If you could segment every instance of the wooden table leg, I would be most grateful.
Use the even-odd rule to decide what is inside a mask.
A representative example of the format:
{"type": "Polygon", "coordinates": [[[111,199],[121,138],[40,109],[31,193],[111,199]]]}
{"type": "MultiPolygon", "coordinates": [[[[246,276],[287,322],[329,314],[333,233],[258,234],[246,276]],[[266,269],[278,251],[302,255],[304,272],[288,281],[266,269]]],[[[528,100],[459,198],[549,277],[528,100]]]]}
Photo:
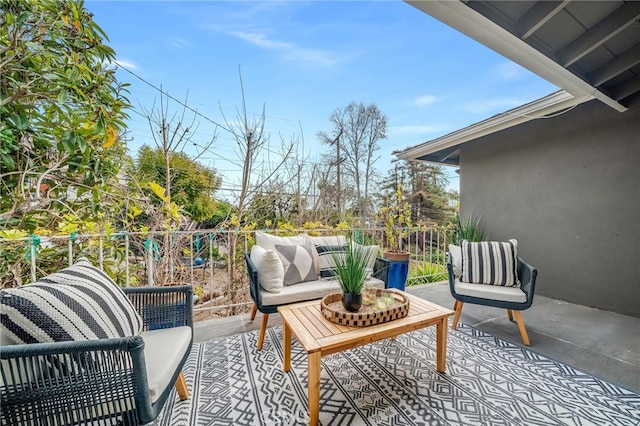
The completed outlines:
{"type": "Polygon", "coordinates": [[[291,354],[292,336],[292,332],[290,327],[285,321],[283,324],[283,344],[284,352],[283,369],[286,373],[290,370],[291,364],[291,354]]]}
{"type": "Polygon", "coordinates": [[[436,367],[439,372],[445,372],[446,366],[446,354],[447,332],[447,319],[446,317],[437,323],[436,328],[436,367]]]}
{"type": "Polygon", "coordinates": [[[320,372],[321,352],[308,353],[308,383],[309,405],[309,424],[312,426],[316,426],[319,421],[319,404],[320,382],[320,372]]]}

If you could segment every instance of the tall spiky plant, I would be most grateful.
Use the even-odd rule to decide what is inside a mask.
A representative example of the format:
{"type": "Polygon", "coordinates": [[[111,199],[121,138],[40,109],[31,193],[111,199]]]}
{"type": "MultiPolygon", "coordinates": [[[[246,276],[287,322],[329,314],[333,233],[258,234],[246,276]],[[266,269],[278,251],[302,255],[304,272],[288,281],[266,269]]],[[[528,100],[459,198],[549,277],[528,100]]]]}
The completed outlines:
{"type": "Polygon", "coordinates": [[[463,218],[456,216],[454,220],[455,234],[455,242],[459,245],[461,240],[466,240],[472,242],[476,242],[483,241],[485,238],[484,232],[480,225],[480,217],[474,219],[471,215],[463,218]]]}
{"type": "Polygon", "coordinates": [[[369,270],[368,266],[372,255],[370,251],[358,244],[352,242],[347,247],[346,254],[339,252],[333,252],[331,255],[335,264],[334,275],[339,283],[343,292],[349,294],[360,294],[366,282],[369,270]]]}

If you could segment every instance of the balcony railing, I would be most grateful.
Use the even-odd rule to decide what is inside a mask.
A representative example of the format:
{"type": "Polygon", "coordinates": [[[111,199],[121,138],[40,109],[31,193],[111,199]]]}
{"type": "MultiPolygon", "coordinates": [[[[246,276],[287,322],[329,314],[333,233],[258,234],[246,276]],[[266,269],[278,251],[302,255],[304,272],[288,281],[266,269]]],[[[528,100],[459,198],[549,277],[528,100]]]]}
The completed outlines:
{"type": "MultiPolygon", "coordinates": [[[[189,231],[143,233],[127,232],[56,236],[32,236],[13,239],[0,239],[0,268],[6,272],[0,280],[2,287],[22,285],[34,281],[71,264],[80,257],[86,257],[106,272],[121,286],[191,284],[198,299],[194,309],[196,320],[214,316],[230,316],[246,311],[251,305],[248,280],[242,255],[247,252],[255,241],[255,231],[229,230],[199,230],[189,231]],[[229,253],[236,253],[231,259],[229,253]]],[[[451,231],[445,228],[411,229],[403,247],[411,253],[409,285],[446,279],[445,261],[448,244],[452,242],[451,231]]],[[[379,228],[345,230],[327,229],[272,230],[266,231],[275,235],[296,235],[302,233],[313,235],[331,235],[342,234],[361,243],[383,246],[384,230],[379,228]]]]}

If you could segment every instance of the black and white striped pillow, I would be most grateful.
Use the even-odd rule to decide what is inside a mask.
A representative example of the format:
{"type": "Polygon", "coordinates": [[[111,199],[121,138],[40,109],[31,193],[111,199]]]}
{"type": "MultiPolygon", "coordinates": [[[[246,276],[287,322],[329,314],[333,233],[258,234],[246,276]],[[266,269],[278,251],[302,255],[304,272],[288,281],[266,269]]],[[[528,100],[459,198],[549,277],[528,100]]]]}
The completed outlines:
{"type": "Polygon", "coordinates": [[[78,260],[74,265],[45,277],[34,283],[0,291],[0,332],[17,343],[37,343],[78,340],[89,340],[129,336],[139,334],[143,325],[142,319],[120,287],[101,270],[91,265],[89,261],[83,258],[78,260]]]}
{"type": "Polygon", "coordinates": [[[319,245],[315,247],[319,256],[320,264],[320,277],[325,279],[334,277],[336,268],[335,257],[341,258],[346,258],[347,252],[347,245],[329,246],[323,246],[319,245]]]}
{"type": "Polygon", "coordinates": [[[460,280],[462,282],[506,286],[520,286],[517,276],[517,240],[512,239],[507,242],[486,241],[482,242],[471,242],[464,240],[460,241],[462,256],[462,272],[460,280]]]}

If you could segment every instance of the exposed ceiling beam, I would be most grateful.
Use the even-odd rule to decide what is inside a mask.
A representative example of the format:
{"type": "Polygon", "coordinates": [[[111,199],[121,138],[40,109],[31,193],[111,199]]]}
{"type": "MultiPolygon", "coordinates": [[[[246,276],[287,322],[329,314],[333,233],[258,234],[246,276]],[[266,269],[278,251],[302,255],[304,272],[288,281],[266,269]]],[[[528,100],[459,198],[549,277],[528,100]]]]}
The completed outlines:
{"type": "Polygon", "coordinates": [[[589,53],[609,40],[629,26],[635,23],[640,17],[640,2],[634,1],[625,3],[600,22],[569,44],[559,52],[558,56],[564,67],[570,66],[589,53]]]}
{"type": "Polygon", "coordinates": [[[635,92],[640,91],[640,75],[628,80],[623,83],[616,86],[611,90],[611,96],[615,99],[619,101],[629,96],[635,92]]]}
{"type": "Polygon", "coordinates": [[[587,76],[590,82],[596,87],[608,81],[629,69],[640,63],[640,43],[638,43],[609,62],[592,72],[587,76]]]}
{"type": "Polygon", "coordinates": [[[626,107],[580,78],[536,49],[460,1],[436,1],[404,0],[409,4],[490,48],[577,97],[587,99],[594,97],[611,107],[620,112],[627,111],[626,107]]]}
{"type": "Polygon", "coordinates": [[[541,1],[537,3],[519,19],[515,26],[518,28],[518,34],[525,40],[533,34],[549,20],[566,7],[566,5],[572,0],[566,0],[564,1],[541,1]]]}

